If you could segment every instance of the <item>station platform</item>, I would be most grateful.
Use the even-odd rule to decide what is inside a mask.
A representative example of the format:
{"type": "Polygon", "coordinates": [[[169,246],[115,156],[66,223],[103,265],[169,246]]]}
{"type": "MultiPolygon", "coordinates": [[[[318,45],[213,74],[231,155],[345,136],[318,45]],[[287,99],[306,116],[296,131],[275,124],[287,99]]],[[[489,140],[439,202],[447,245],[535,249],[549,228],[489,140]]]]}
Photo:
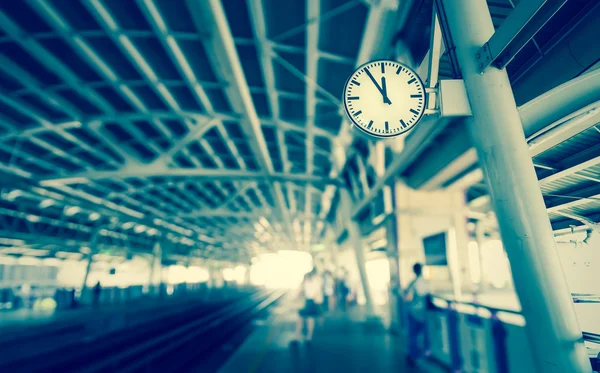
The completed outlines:
{"type": "Polygon", "coordinates": [[[313,341],[309,346],[304,343],[290,345],[294,338],[298,304],[289,298],[273,309],[272,316],[262,325],[258,325],[255,331],[221,368],[218,373],[282,373],[293,372],[297,373],[312,372],[407,372],[445,372],[442,368],[433,364],[425,363],[417,368],[410,368],[405,365],[405,349],[402,338],[389,333],[380,319],[366,319],[364,310],[360,307],[352,308],[345,312],[337,311],[327,314],[321,324],[317,322],[313,341]]]}

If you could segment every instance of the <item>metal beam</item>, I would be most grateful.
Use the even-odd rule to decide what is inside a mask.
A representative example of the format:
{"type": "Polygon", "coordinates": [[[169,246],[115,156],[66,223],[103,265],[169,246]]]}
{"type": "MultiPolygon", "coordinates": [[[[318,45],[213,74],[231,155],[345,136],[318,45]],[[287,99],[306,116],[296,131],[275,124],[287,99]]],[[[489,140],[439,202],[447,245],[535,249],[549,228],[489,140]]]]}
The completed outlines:
{"type": "Polygon", "coordinates": [[[279,181],[283,182],[287,181],[317,183],[337,184],[338,181],[328,178],[319,176],[304,174],[280,173],[260,171],[239,170],[181,168],[156,167],[148,167],[126,168],[116,171],[94,171],[75,174],[62,178],[53,178],[39,179],[43,185],[58,185],[78,183],[85,183],[91,180],[106,179],[122,179],[132,177],[139,177],[143,178],[154,177],[170,177],[174,178],[181,177],[200,179],[221,180],[243,180],[247,179],[253,181],[263,179],[270,181],[279,181]]]}
{"type": "Polygon", "coordinates": [[[552,175],[542,179],[539,182],[541,186],[549,185],[548,184],[563,178],[573,175],[586,169],[600,164],[600,155],[586,161],[573,166],[562,170],[552,175]]]}
{"type": "Polygon", "coordinates": [[[546,202],[547,209],[549,213],[556,212],[578,206],[595,201],[595,202],[600,203],[600,183],[591,187],[579,190],[575,192],[563,195],[553,197],[546,202]]]}
{"type": "MultiPolygon", "coordinates": [[[[225,91],[232,105],[245,114],[245,118],[240,122],[248,137],[250,144],[262,167],[268,175],[273,174],[274,170],[260,122],[245,77],[223,6],[219,0],[203,1],[188,0],[187,4],[192,11],[192,17],[199,30],[208,32],[211,37],[207,41],[214,53],[208,55],[212,60],[213,66],[218,66],[220,72],[230,84],[225,91]]],[[[270,182],[269,185],[274,196],[279,213],[291,236],[293,231],[281,187],[277,182],[270,182]]],[[[256,12],[262,12],[262,4],[254,3],[249,8],[253,20],[256,16],[256,12]]],[[[255,33],[264,30],[264,23],[255,26],[255,33]]]]}
{"type": "Polygon", "coordinates": [[[531,155],[535,156],[590,128],[600,122],[600,101],[598,101],[581,109],[566,117],[552,123],[528,138],[528,141],[531,155]]]}
{"type": "Polygon", "coordinates": [[[554,15],[568,0],[530,0],[528,1],[521,1],[502,23],[492,36],[477,53],[477,58],[479,71],[482,72],[491,65],[501,69],[505,68],[517,54],[554,15]]]}

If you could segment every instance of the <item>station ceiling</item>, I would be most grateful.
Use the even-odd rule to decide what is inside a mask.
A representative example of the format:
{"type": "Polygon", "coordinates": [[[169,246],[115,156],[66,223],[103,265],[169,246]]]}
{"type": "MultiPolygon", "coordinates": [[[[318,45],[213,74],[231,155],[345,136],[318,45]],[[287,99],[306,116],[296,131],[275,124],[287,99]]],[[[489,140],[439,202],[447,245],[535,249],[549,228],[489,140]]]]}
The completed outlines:
{"type": "MultiPolygon", "coordinates": [[[[162,241],[172,255],[246,261],[263,246],[269,249],[307,248],[323,240],[334,190],[344,183],[335,155],[344,126],[339,99],[345,80],[355,68],[372,1],[357,0],[289,0],[284,7],[279,0],[30,0],[0,2],[0,185],[3,197],[0,206],[0,244],[9,247],[77,251],[83,245],[109,249],[116,246],[150,253],[156,241],[162,241]]],[[[570,0],[549,24],[522,50],[508,67],[512,82],[526,79],[556,41],[556,34],[575,27],[574,21],[591,1],[570,0]]],[[[539,156],[545,173],[564,172],[558,147],[572,152],[598,142],[599,131],[595,127],[539,156]]],[[[416,35],[399,30],[421,62],[427,52],[429,23],[423,22],[426,32],[416,35]]],[[[511,0],[487,1],[497,28],[516,5],[511,0]]],[[[429,18],[433,1],[415,1],[412,8],[419,19],[429,18]]],[[[456,76],[446,53],[440,67],[441,78],[456,76]]],[[[578,205],[583,215],[600,212],[598,201],[578,205]]],[[[596,187],[600,177],[587,175],[585,186],[569,185],[571,189],[596,187]]],[[[556,183],[541,184],[547,196],[556,193],[556,183]]]]}

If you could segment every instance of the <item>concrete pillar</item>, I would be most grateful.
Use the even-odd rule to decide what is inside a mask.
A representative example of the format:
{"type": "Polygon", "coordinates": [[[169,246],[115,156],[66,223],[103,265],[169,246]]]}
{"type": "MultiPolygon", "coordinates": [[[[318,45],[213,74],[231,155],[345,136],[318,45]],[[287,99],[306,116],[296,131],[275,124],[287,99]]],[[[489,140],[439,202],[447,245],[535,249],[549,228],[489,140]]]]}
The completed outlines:
{"type": "Polygon", "coordinates": [[[347,225],[348,235],[349,235],[348,239],[355,252],[357,266],[365,298],[367,315],[370,316],[374,315],[374,310],[366,267],[366,260],[363,245],[360,227],[358,223],[351,219],[351,212],[353,204],[349,191],[345,189],[340,189],[341,197],[340,203],[341,207],[340,213],[348,219],[347,225]]]}
{"type": "Polygon", "coordinates": [[[480,277],[479,285],[477,289],[477,293],[481,293],[485,292],[488,287],[487,283],[487,279],[485,273],[483,265],[484,263],[484,253],[482,247],[485,242],[485,223],[481,220],[477,222],[475,230],[475,238],[477,243],[477,247],[479,255],[480,277]]]}
{"type": "Polygon", "coordinates": [[[93,259],[94,251],[92,248],[92,250],[88,255],[88,259],[86,268],[83,280],[80,296],[80,298],[83,298],[85,293],[87,290],[87,283],[93,262],[93,259]]]}
{"type": "MultiPolygon", "coordinates": [[[[390,274],[389,291],[390,328],[391,332],[395,333],[399,331],[401,326],[400,309],[400,302],[402,301],[400,283],[399,255],[398,238],[398,221],[394,212],[392,203],[393,199],[392,188],[386,187],[383,191],[389,195],[389,203],[390,211],[386,208],[386,226],[387,254],[390,274]]],[[[388,204],[386,201],[386,207],[388,204]]]]}
{"type": "MultiPolygon", "coordinates": [[[[386,224],[387,256],[389,264],[390,279],[389,282],[389,293],[388,297],[389,301],[390,323],[390,332],[395,333],[399,332],[401,326],[400,309],[400,302],[402,301],[400,284],[400,280],[398,234],[398,222],[395,212],[395,189],[389,186],[383,187],[384,205],[384,209],[386,216],[386,224]]],[[[371,149],[374,160],[374,167],[376,175],[380,178],[385,172],[385,144],[379,140],[371,149]]]]}
{"type": "Polygon", "coordinates": [[[162,278],[162,249],[160,243],[156,242],[154,246],[152,255],[150,271],[149,278],[149,283],[148,283],[151,288],[161,282],[162,278]]]}
{"type": "Polygon", "coordinates": [[[465,290],[472,290],[472,283],[470,273],[470,266],[468,246],[469,240],[467,226],[467,205],[463,191],[450,194],[454,212],[453,217],[454,238],[456,246],[455,261],[453,271],[453,278],[455,278],[457,289],[455,289],[455,296],[460,297],[465,290]]]}
{"type": "Polygon", "coordinates": [[[556,250],[553,234],[525,138],[521,121],[506,71],[490,67],[482,74],[478,72],[476,54],[483,45],[495,33],[487,3],[479,0],[441,0],[467,90],[473,115],[468,121],[468,128],[490,190],[502,237],[512,268],[515,286],[526,322],[526,330],[538,372],[557,372],[589,373],[591,369],[572,301],[556,250]]]}

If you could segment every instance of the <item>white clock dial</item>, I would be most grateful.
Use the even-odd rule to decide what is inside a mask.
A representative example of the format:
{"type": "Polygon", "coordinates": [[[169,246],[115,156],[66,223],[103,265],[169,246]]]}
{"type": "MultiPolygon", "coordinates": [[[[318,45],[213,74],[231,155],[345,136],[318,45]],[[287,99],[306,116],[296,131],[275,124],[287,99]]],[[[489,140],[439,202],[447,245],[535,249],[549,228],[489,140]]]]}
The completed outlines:
{"type": "Polygon", "coordinates": [[[346,82],[344,93],[344,103],[347,114],[356,127],[370,135],[378,137],[393,137],[408,131],[416,125],[423,116],[426,106],[426,95],[423,82],[413,70],[398,62],[386,60],[379,60],[364,64],[355,71],[346,82]]]}

